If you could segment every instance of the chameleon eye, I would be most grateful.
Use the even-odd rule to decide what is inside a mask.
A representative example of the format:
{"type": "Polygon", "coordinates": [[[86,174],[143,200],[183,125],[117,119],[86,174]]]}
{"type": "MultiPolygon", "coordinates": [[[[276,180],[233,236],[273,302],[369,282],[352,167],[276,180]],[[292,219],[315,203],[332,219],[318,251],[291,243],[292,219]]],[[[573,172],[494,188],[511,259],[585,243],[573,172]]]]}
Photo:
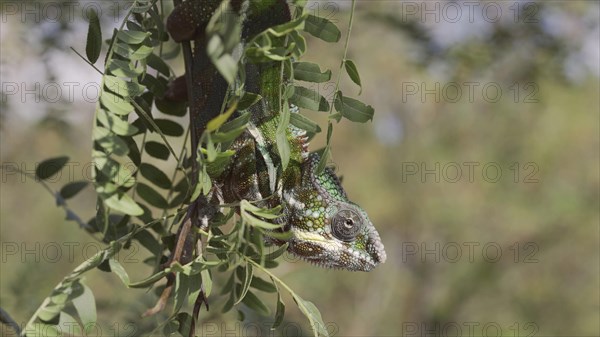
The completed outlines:
{"type": "Polygon", "coordinates": [[[356,212],[349,210],[341,210],[333,217],[332,222],[332,226],[331,228],[333,236],[342,241],[347,241],[345,242],[353,241],[361,230],[362,228],[362,224],[360,220],[360,216],[356,212]]]}

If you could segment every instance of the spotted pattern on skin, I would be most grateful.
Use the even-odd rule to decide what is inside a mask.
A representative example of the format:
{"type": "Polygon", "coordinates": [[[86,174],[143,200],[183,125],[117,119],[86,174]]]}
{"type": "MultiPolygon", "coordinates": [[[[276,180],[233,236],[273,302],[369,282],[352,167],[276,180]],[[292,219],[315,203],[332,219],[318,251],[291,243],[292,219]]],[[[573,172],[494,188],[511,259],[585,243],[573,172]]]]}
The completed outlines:
{"type": "MultiPolygon", "coordinates": [[[[289,252],[319,266],[356,271],[369,271],[386,260],[385,250],[377,231],[362,208],[349,200],[335,172],[330,168],[326,168],[323,173],[317,175],[316,170],[319,160],[318,154],[309,154],[306,132],[291,125],[285,130],[290,149],[290,158],[287,168],[283,169],[276,142],[276,133],[280,119],[279,108],[280,104],[279,89],[282,84],[280,62],[267,62],[259,64],[254,74],[260,74],[256,86],[247,87],[258,87],[263,100],[250,108],[251,116],[248,131],[240,137],[253,139],[253,149],[235,148],[243,143],[235,143],[233,149],[237,151],[232,160],[233,164],[227,175],[217,178],[225,183],[231,178],[238,179],[230,188],[239,192],[234,197],[257,201],[259,197],[265,198],[268,207],[282,205],[282,214],[277,221],[283,224],[282,230],[290,232],[291,238],[287,239],[289,252]],[[246,156],[254,163],[244,162],[242,156],[246,156]]],[[[282,240],[273,237],[268,240],[276,244],[284,244],[282,240]]],[[[226,200],[226,202],[234,202],[238,200],[226,200]]]]}
{"type": "MultiPolygon", "coordinates": [[[[271,195],[261,195],[258,186],[269,185],[269,175],[256,173],[258,157],[265,161],[278,158],[275,146],[270,136],[265,135],[265,131],[274,129],[275,125],[268,121],[257,125],[261,137],[253,137],[250,133],[246,133],[246,140],[236,142],[238,148],[230,172],[230,178],[224,179],[231,182],[231,188],[235,193],[234,198],[244,197],[249,200],[270,196],[270,206],[283,205],[283,214],[280,220],[284,225],[284,230],[291,232],[292,236],[288,241],[288,251],[297,256],[319,266],[357,271],[369,271],[387,259],[379,234],[363,209],[349,200],[346,193],[342,187],[339,179],[331,168],[326,168],[322,174],[316,176],[316,168],[320,157],[316,154],[311,154],[304,159],[298,156],[293,157],[284,173],[277,166],[278,187],[274,192],[271,188],[271,195]],[[335,237],[340,233],[351,233],[351,237],[335,237]],[[342,226],[333,231],[332,226],[342,226]]],[[[273,243],[284,244],[274,238],[273,243]]],[[[304,144],[303,138],[297,144],[304,144]]],[[[303,146],[297,153],[305,150],[303,146]]],[[[290,135],[295,131],[289,130],[290,135]]]]}
{"type": "Polygon", "coordinates": [[[386,254],[378,233],[363,209],[349,200],[337,177],[331,169],[327,168],[323,174],[315,176],[315,170],[319,160],[319,156],[313,153],[303,165],[303,173],[302,184],[293,190],[283,194],[286,216],[292,236],[288,250],[294,254],[310,262],[323,267],[362,271],[371,271],[377,264],[385,262],[386,254]],[[336,237],[332,227],[336,224],[344,225],[345,221],[350,221],[356,233],[355,237],[341,239],[336,237]]]}

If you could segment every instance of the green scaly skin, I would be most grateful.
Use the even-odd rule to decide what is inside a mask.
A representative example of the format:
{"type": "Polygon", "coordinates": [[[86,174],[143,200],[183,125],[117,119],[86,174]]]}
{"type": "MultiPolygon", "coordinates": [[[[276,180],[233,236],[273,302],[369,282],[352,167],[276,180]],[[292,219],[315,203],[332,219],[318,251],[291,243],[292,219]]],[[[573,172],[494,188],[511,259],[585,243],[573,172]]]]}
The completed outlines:
{"type": "MultiPolygon", "coordinates": [[[[215,181],[225,202],[230,203],[242,200],[257,201],[261,207],[282,206],[282,214],[279,219],[283,231],[291,233],[291,238],[287,240],[289,252],[322,267],[345,269],[355,271],[369,271],[387,259],[379,234],[362,208],[349,200],[332,168],[327,168],[318,176],[315,171],[319,161],[319,155],[309,152],[305,132],[289,124],[285,133],[290,146],[290,160],[284,171],[282,167],[275,136],[280,119],[281,106],[280,93],[287,79],[282,79],[282,62],[268,62],[257,65],[247,64],[246,90],[262,95],[262,100],[251,108],[251,119],[247,130],[229,147],[236,151],[229,166],[215,181]]],[[[250,13],[246,28],[255,32],[246,33],[246,39],[267,28],[290,20],[289,9],[285,1],[275,1],[271,8],[262,8],[250,13]]],[[[285,244],[282,240],[272,239],[274,244],[285,244]]]]}
{"type": "MultiPolygon", "coordinates": [[[[219,178],[226,190],[225,197],[227,202],[234,202],[244,199],[252,201],[264,201],[265,206],[272,207],[281,205],[283,210],[280,220],[284,231],[291,233],[288,250],[295,255],[320,266],[328,268],[338,268],[356,271],[370,271],[378,264],[386,261],[386,255],[379,235],[363,209],[349,200],[337,177],[331,168],[326,168],[322,174],[316,174],[319,157],[316,153],[310,154],[305,132],[291,125],[287,127],[286,134],[291,152],[289,165],[283,170],[275,139],[281,108],[280,93],[286,80],[282,78],[282,62],[260,63],[255,71],[249,66],[246,87],[253,88],[253,80],[258,83],[258,93],[264,98],[254,107],[249,128],[231,147],[237,152],[232,161],[231,169],[219,178]],[[275,168],[275,178],[270,178],[268,171],[270,164],[275,168]]],[[[284,244],[279,240],[272,240],[278,244],[284,244]]]]}
{"type": "MultiPolygon", "coordinates": [[[[234,202],[244,199],[252,201],[264,201],[264,206],[273,207],[281,205],[283,210],[280,222],[283,226],[283,230],[291,232],[288,251],[306,260],[323,267],[345,269],[359,271],[369,271],[387,258],[379,235],[363,209],[349,200],[337,177],[331,168],[326,168],[321,175],[315,173],[320,157],[315,153],[309,154],[305,132],[291,125],[287,129],[287,138],[290,144],[291,156],[288,166],[283,171],[275,140],[275,133],[279,119],[279,95],[262,88],[259,93],[263,96],[263,101],[259,102],[257,111],[253,111],[249,130],[232,145],[232,149],[236,150],[230,169],[217,180],[223,183],[225,202],[234,202]],[[268,163],[272,163],[276,169],[274,184],[267,171],[268,163]]],[[[282,84],[280,68],[281,64],[276,61],[271,64],[260,65],[261,82],[282,84]]],[[[279,240],[272,240],[278,244],[284,244],[279,240]]]]}

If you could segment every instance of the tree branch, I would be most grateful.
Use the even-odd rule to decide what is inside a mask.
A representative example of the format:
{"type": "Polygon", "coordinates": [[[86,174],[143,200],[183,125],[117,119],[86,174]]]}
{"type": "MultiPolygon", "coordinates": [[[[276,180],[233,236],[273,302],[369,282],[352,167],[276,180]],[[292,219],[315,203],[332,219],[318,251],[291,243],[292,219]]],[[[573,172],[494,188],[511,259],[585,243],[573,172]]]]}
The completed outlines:
{"type": "Polygon", "coordinates": [[[3,324],[8,326],[15,331],[17,335],[21,335],[21,329],[17,322],[4,310],[0,307],[0,322],[3,324]]]}

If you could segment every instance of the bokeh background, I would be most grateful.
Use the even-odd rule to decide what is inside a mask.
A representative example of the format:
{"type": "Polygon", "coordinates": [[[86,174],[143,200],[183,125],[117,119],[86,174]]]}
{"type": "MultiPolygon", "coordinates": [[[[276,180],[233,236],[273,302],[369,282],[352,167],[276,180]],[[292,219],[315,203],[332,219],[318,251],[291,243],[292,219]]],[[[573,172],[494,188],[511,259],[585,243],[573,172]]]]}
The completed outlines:
{"type": "MultiPolygon", "coordinates": [[[[365,208],[381,234],[389,260],[368,274],[323,269],[289,258],[274,272],[306,299],[316,303],[330,329],[338,336],[600,336],[599,183],[600,7],[598,1],[504,1],[464,2],[358,1],[348,56],[358,65],[364,87],[359,98],[375,107],[374,122],[356,125],[345,120],[335,127],[333,158],[350,198],[365,208]]],[[[86,2],[77,3],[72,17],[64,11],[57,17],[47,2],[28,2],[29,8],[3,0],[0,12],[2,102],[0,106],[1,164],[14,163],[31,172],[38,161],[66,153],[74,164],[52,186],[58,189],[65,182],[85,176],[91,148],[91,123],[95,105],[84,97],[83,85],[100,81],[98,75],[69,48],[84,52],[87,23],[81,13],[86,2]],[[63,92],[56,100],[56,86],[63,92]]],[[[64,220],[64,211],[55,207],[53,197],[31,179],[3,171],[0,204],[2,254],[0,282],[0,306],[24,323],[61,278],[101,246],[72,222],[64,220]]],[[[142,320],[138,318],[156,299],[152,292],[126,289],[114,274],[93,271],[86,279],[96,296],[101,336],[133,336],[151,332],[164,316],[142,320]]],[[[226,298],[211,296],[211,312],[202,312],[199,332],[208,335],[310,335],[306,322],[288,296],[285,329],[269,333],[268,322],[273,320],[247,314],[245,322],[235,323],[236,315],[219,313],[226,298]]],[[[337,73],[344,44],[331,45],[309,37],[307,60],[317,61],[337,73]]],[[[337,23],[346,33],[351,1],[321,1],[308,4],[312,11],[337,23]]],[[[151,269],[141,263],[149,254],[141,247],[118,256],[135,280],[144,277],[151,269]]],[[[95,214],[95,199],[90,189],[69,204],[86,220],[95,214]]],[[[119,23],[118,14],[102,16],[105,37],[119,23]]],[[[358,88],[345,78],[341,89],[348,96],[358,96],[358,88]]],[[[321,85],[319,91],[330,98],[332,85],[321,85]]],[[[322,134],[313,141],[313,150],[324,144],[322,134]]],[[[325,115],[308,113],[311,118],[325,123],[325,115]]],[[[273,307],[276,299],[270,295],[262,297],[273,307]]],[[[182,64],[174,61],[173,66],[181,74],[182,64]]],[[[218,291],[222,277],[214,279],[218,291]]]]}

